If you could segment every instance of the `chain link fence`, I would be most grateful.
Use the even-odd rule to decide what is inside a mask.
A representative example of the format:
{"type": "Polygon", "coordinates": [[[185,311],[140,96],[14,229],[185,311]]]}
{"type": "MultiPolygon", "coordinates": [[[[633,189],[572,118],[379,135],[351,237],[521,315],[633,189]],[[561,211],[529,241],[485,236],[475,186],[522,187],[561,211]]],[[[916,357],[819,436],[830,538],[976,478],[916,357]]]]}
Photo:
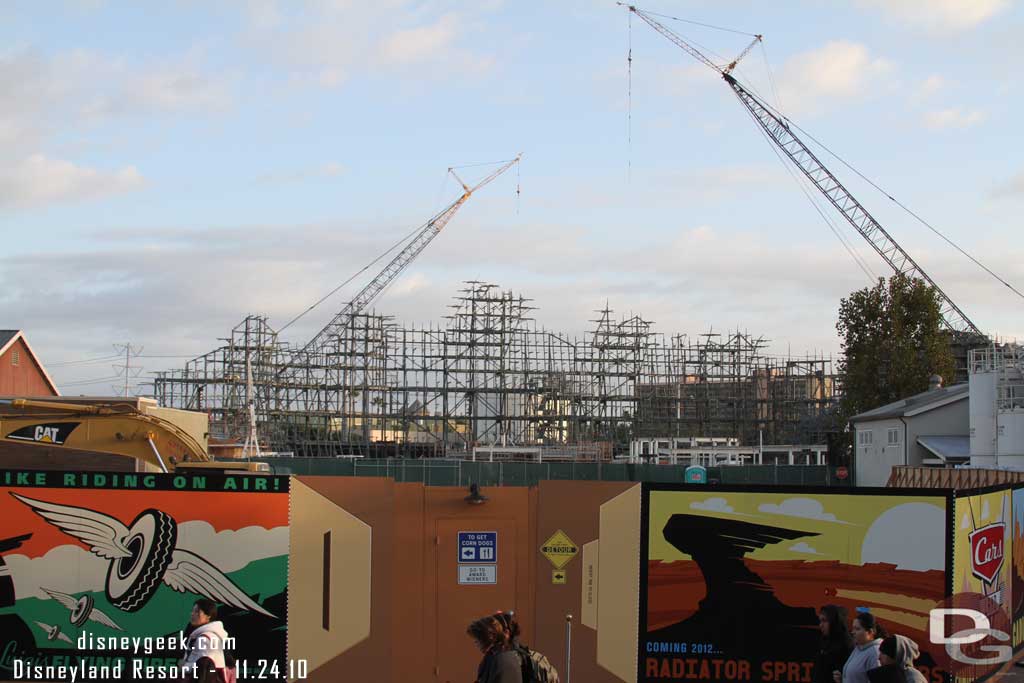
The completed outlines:
{"type": "MultiPolygon", "coordinates": [[[[685,466],[589,462],[562,462],[540,463],[516,462],[479,462],[449,459],[378,459],[261,457],[277,474],[388,477],[400,482],[415,482],[427,485],[468,487],[472,482],[484,486],[532,486],[543,480],[619,481],[683,483],[685,466]]],[[[834,486],[851,486],[850,477],[838,478],[836,468],[826,466],[774,465],[740,465],[708,468],[708,480],[726,484],[834,486]]]]}

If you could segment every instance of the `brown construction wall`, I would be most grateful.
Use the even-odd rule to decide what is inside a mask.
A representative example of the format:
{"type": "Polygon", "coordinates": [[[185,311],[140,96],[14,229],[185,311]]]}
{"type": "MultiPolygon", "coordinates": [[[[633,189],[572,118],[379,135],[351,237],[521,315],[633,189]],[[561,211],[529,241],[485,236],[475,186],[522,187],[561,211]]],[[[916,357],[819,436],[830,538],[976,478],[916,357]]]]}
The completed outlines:
{"type": "Polygon", "coordinates": [[[573,614],[573,675],[576,680],[611,683],[622,680],[597,666],[597,631],[580,623],[583,595],[583,545],[599,538],[600,506],[636,484],[628,482],[542,482],[539,487],[495,487],[482,490],[488,500],[480,505],[467,504],[465,487],[427,487],[417,483],[397,483],[390,479],[299,476],[292,487],[293,567],[289,577],[290,592],[289,629],[289,659],[311,659],[310,681],[345,681],[462,683],[474,679],[480,655],[464,631],[471,620],[501,610],[515,610],[523,630],[521,641],[546,654],[559,670],[565,669],[565,615],[573,614]],[[345,611],[346,631],[335,636],[336,626],[320,627],[320,592],[324,579],[318,553],[324,529],[348,523],[327,520],[334,512],[303,512],[311,508],[299,500],[310,493],[369,527],[369,544],[351,543],[341,556],[333,551],[331,601],[344,600],[353,607],[345,611]],[[496,531],[498,546],[495,585],[459,585],[457,535],[459,531],[496,531]],[[563,531],[581,551],[564,566],[565,583],[552,583],[553,564],[539,551],[542,544],[555,532],[563,531]],[[368,614],[360,612],[361,575],[348,573],[364,565],[361,553],[369,554],[370,568],[368,614]],[[308,553],[295,545],[300,542],[316,546],[312,560],[299,562],[295,553],[308,553]],[[370,626],[360,641],[349,644],[352,631],[358,632],[364,616],[370,626]],[[303,536],[310,522],[320,526],[303,536]]]}
{"type": "Polygon", "coordinates": [[[536,568],[535,639],[524,641],[546,654],[560,672],[564,670],[565,656],[566,614],[572,614],[572,679],[592,683],[618,683],[621,679],[597,665],[597,631],[583,624],[581,618],[584,583],[583,545],[599,538],[600,506],[637,484],[630,482],[597,482],[543,481],[538,487],[537,544],[532,550],[532,559],[536,568]],[[540,545],[558,530],[563,531],[581,551],[564,567],[566,584],[553,584],[552,579],[553,564],[539,551],[540,545]]]}
{"type": "MultiPolygon", "coordinates": [[[[531,549],[535,547],[534,518],[536,491],[522,486],[486,489],[487,503],[473,506],[465,502],[466,488],[425,486],[374,478],[297,477],[297,481],[369,526],[372,531],[369,618],[369,635],[316,668],[310,675],[311,681],[434,681],[461,683],[474,677],[479,655],[464,632],[470,620],[504,608],[528,614],[533,604],[531,549]],[[496,586],[457,585],[456,531],[496,530],[500,536],[496,586]]],[[[289,659],[313,658],[306,645],[290,625],[297,620],[319,619],[319,615],[289,613],[289,659]]],[[[289,576],[290,584],[318,585],[323,575],[311,570],[308,576],[289,576]]],[[[360,558],[348,556],[348,561],[359,562],[360,558]]],[[[363,616],[351,613],[350,618],[358,620],[363,616]]]]}

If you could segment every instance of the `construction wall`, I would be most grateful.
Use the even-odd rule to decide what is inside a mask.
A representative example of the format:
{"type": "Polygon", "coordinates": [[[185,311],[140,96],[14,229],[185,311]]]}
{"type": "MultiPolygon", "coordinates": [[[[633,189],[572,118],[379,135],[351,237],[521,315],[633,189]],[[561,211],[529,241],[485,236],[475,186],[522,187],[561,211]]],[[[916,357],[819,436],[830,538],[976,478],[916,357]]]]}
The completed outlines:
{"type": "MultiPolygon", "coordinates": [[[[483,487],[483,502],[471,503],[465,487],[428,486],[385,478],[143,475],[0,470],[0,649],[0,680],[10,677],[13,658],[68,664],[85,661],[110,664],[135,653],[79,646],[80,634],[158,636],[178,633],[199,594],[224,605],[224,620],[247,671],[277,663],[278,671],[319,681],[433,681],[458,683],[472,679],[480,655],[464,632],[470,620],[500,610],[515,610],[523,627],[522,641],[545,653],[560,671],[566,668],[566,638],[572,638],[572,679],[604,683],[671,680],[808,682],[817,643],[817,609],[829,603],[871,611],[890,631],[911,637],[923,650],[917,666],[935,683],[948,671],[960,678],[983,678],[1006,664],[1003,659],[969,672],[928,641],[930,610],[952,604],[979,610],[1020,647],[1024,614],[1015,585],[1024,584],[1023,544],[1012,542],[1024,533],[1024,487],[959,492],[880,489],[843,491],[789,487],[696,486],[618,482],[543,481],[536,487],[483,487]]],[[[181,653],[167,647],[140,655],[149,664],[171,664],[181,653]]],[[[974,625],[949,623],[948,634],[974,625]]]]}
{"type": "Polygon", "coordinates": [[[645,485],[641,576],[638,681],[648,682],[677,679],[710,681],[747,680],[809,682],[819,645],[818,612],[825,603],[845,607],[851,619],[858,608],[870,610],[889,630],[910,637],[921,646],[922,657],[915,663],[930,681],[942,681],[937,648],[927,641],[929,610],[947,596],[947,494],[918,492],[895,495],[880,489],[841,494],[794,489],[783,493],[744,489],[707,489],[645,485]]]}
{"type": "MultiPolygon", "coordinates": [[[[392,480],[297,476],[292,487],[292,563],[290,567],[289,658],[308,660],[311,681],[390,681],[433,680],[456,683],[473,679],[480,655],[464,632],[472,620],[499,610],[516,610],[523,627],[522,641],[546,653],[560,670],[565,664],[566,615],[572,615],[573,674],[595,682],[623,680],[599,664],[595,571],[602,522],[618,531],[622,520],[638,519],[639,485],[627,483],[544,482],[537,488],[485,488],[486,502],[475,506],[466,502],[466,488],[397,483],[392,480]],[[474,563],[460,561],[459,534],[495,533],[496,543],[493,583],[460,583],[460,574],[474,563]],[[635,503],[627,503],[624,514],[612,509],[602,518],[602,506],[633,489],[635,503]],[[328,589],[324,582],[325,555],[331,569],[328,589]],[[541,550],[558,546],[563,552],[550,557],[541,550]],[[323,539],[328,531],[333,538],[327,551],[323,539]],[[343,535],[345,545],[335,545],[343,535]]],[[[636,620],[636,592],[615,587],[625,600],[620,610],[609,597],[606,634],[613,647],[628,647],[628,668],[632,668],[635,656],[631,642],[636,620]]],[[[637,552],[628,553],[628,539],[618,538],[609,547],[609,578],[614,579],[617,570],[635,574],[637,552]]],[[[639,535],[618,533],[637,543],[639,535]]],[[[614,667],[616,652],[609,652],[610,666],[614,667]]]]}

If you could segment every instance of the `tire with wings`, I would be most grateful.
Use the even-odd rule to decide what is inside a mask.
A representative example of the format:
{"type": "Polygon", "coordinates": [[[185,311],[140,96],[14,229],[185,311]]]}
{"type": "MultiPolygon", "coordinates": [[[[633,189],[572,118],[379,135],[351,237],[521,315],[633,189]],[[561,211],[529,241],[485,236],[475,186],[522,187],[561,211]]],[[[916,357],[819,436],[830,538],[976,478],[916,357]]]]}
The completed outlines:
{"type": "Polygon", "coordinates": [[[112,561],[108,570],[106,584],[106,597],[112,605],[124,611],[135,612],[142,608],[159,587],[176,546],[177,528],[176,521],[166,513],[155,509],[146,509],[139,514],[129,527],[123,543],[130,553],[126,556],[112,561]]]}
{"type": "Polygon", "coordinates": [[[72,625],[79,627],[87,622],[95,604],[94,598],[90,595],[85,595],[77,600],[70,612],[69,619],[72,625]]]}

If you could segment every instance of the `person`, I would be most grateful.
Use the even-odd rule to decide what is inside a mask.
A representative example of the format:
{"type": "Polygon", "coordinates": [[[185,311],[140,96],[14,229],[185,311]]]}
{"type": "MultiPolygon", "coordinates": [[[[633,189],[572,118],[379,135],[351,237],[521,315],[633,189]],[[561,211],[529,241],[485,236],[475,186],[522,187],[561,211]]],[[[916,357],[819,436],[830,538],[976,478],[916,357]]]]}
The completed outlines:
{"type": "Polygon", "coordinates": [[[867,671],[879,667],[878,650],[883,638],[887,635],[883,627],[869,611],[862,611],[857,614],[852,623],[850,631],[854,642],[854,648],[841,671],[833,671],[833,679],[835,683],[870,683],[867,671]]]}
{"type": "Polygon", "coordinates": [[[217,620],[217,608],[215,603],[206,598],[199,598],[193,605],[189,624],[191,628],[187,635],[186,643],[187,653],[181,664],[187,675],[195,671],[196,679],[205,683],[226,683],[228,675],[226,671],[225,651],[228,635],[221,621],[217,620]]]}
{"type": "Polygon", "coordinates": [[[830,604],[822,607],[819,613],[819,627],[822,637],[819,651],[815,660],[812,676],[812,683],[833,683],[833,672],[842,670],[854,646],[853,641],[846,623],[847,617],[845,608],[830,604]]]}
{"type": "Polygon", "coordinates": [[[895,680],[899,683],[927,683],[926,677],[912,665],[920,654],[917,643],[908,637],[897,635],[891,635],[883,639],[879,646],[879,656],[880,668],[885,668],[898,672],[899,676],[895,680]]]}
{"type": "Polygon", "coordinates": [[[493,614],[476,620],[467,627],[467,632],[483,655],[477,671],[476,683],[519,683],[523,680],[521,655],[514,648],[508,622],[493,614]]]}
{"type": "Polygon", "coordinates": [[[493,616],[498,620],[506,634],[509,643],[512,649],[517,649],[520,647],[519,638],[521,634],[521,629],[515,617],[515,611],[498,611],[493,616]]]}

